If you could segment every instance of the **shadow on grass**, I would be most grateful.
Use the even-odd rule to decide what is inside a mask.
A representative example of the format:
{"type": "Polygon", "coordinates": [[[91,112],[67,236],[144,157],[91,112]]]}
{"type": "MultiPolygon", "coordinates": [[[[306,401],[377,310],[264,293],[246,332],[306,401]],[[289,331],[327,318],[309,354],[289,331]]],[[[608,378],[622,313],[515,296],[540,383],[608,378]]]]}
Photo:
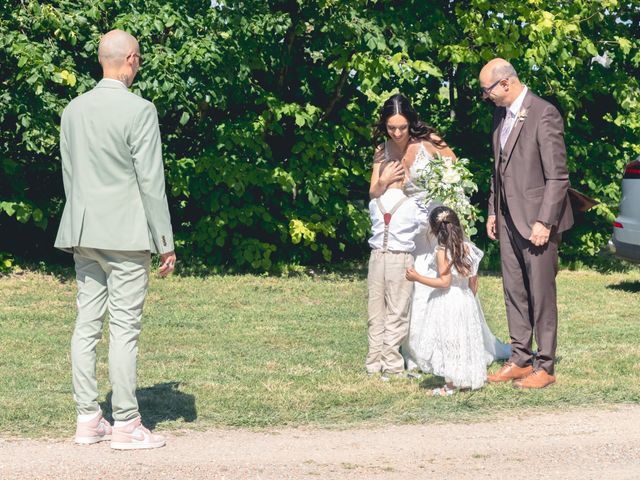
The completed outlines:
{"type": "Polygon", "coordinates": [[[630,293],[636,293],[640,292],[640,281],[624,281],[617,284],[613,284],[607,285],[608,289],[618,290],[630,293]]]}
{"type": "MultiPolygon", "coordinates": [[[[150,429],[154,429],[159,422],[182,419],[187,423],[194,422],[197,418],[197,414],[194,395],[184,393],[179,390],[180,382],[166,382],[142,389],[138,389],[136,393],[139,405],[139,409],[144,425],[150,429]]],[[[112,422],[112,409],[111,404],[112,392],[109,392],[104,403],[100,404],[106,418],[112,422]]]]}
{"type": "MultiPolygon", "coordinates": [[[[180,277],[192,277],[205,278],[215,275],[233,276],[246,275],[266,275],[272,277],[292,278],[301,277],[322,280],[363,280],[367,278],[367,260],[349,260],[317,265],[301,265],[290,263],[276,263],[266,272],[230,266],[208,265],[198,259],[185,258],[179,260],[180,263],[174,274],[180,277]]],[[[152,260],[152,269],[159,267],[159,257],[154,256],[152,260]]]]}
{"type": "Polygon", "coordinates": [[[445,381],[443,377],[436,376],[432,375],[427,375],[419,384],[420,389],[428,390],[432,390],[436,388],[440,388],[445,385],[445,381]]]}
{"type": "MultiPolygon", "coordinates": [[[[427,374],[425,378],[419,383],[419,388],[426,390],[432,390],[436,388],[440,388],[444,386],[446,382],[444,378],[438,376],[427,374]]],[[[497,360],[492,363],[492,365],[498,365],[500,369],[506,362],[506,360],[497,360]]],[[[556,356],[554,363],[557,365],[561,363],[564,357],[560,356],[556,356]]],[[[534,355],[536,355],[537,351],[534,351],[534,355]]]]}
{"type": "Polygon", "coordinates": [[[36,273],[53,277],[57,281],[61,284],[75,282],[76,277],[73,265],[73,261],[70,263],[66,265],[61,264],[40,262],[38,263],[29,263],[23,262],[9,272],[4,274],[0,274],[0,278],[4,276],[18,278],[29,273],[36,273]]]}

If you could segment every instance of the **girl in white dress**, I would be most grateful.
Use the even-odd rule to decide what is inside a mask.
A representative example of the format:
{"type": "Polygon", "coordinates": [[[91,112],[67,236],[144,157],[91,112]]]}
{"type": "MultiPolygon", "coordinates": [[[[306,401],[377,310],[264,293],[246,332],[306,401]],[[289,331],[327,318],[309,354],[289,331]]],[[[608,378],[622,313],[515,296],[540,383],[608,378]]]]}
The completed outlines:
{"type": "Polygon", "coordinates": [[[431,393],[435,395],[451,395],[459,388],[479,389],[486,382],[488,357],[485,350],[484,331],[485,323],[481,308],[476,299],[478,267],[483,254],[476,246],[465,240],[463,231],[456,213],[448,207],[438,206],[431,213],[429,218],[431,229],[437,240],[435,259],[435,265],[438,276],[434,278],[421,275],[412,268],[407,270],[406,278],[435,289],[429,297],[424,310],[424,326],[416,339],[418,356],[414,360],[422,371],[444,377],[446,383],[443,388],[434,389],[431,393]]]}

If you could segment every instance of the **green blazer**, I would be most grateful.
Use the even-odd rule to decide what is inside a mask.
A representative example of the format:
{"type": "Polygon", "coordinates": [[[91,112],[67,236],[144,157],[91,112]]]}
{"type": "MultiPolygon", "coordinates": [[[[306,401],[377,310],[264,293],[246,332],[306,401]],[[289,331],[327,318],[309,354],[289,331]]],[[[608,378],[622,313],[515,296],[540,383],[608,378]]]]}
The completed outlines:
{"type": "Polygon", "coordinates": [[[72,100],[63,112],[61,120],[60,146],[66,202],[54,247],[69,251],[75,246],[124,251],[148,250],[154,253],[165,253],[175,250],[165,186],[160,135],[156,109],[152,103],[128,91],[124,84],[116,80],[103,79],[90,91],[72,100]]]}

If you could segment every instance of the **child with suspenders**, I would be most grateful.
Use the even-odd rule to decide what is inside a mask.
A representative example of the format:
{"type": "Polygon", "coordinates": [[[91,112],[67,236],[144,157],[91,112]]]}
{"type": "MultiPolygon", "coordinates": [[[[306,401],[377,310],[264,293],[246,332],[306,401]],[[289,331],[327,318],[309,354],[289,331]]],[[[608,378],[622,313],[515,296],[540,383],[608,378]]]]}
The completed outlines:
{"type": "MultiPolygon", "coordinates": [[[[368,242],[372,250],[368,267],[368,352],[365,364],[367,373],[371,375],[380,372],[385,380],[391,375],[401,374],[404,370],[404,360],[398,349],[408,334],[410,312],[413,290],[413,283],[405,278],[406,269],[413,266],[414,237],[425,232],[428,219],[425,213],[403,193],[401,181],[388,186],[384,194],[368,203],[372,226],[372,235],[368,242]]],[[[391,162],[383,162],[380,168],[381,173],[391,162]]]]}

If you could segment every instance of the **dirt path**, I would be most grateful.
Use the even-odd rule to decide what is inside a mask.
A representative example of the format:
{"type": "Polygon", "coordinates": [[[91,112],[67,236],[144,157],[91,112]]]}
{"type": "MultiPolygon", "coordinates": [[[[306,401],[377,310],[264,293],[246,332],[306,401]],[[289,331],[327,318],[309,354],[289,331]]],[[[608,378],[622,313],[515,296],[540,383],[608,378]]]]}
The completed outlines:
{"type": "Polygon", "coordinates": [[[474,424],[413,425],[339,431],[300,429],[277,430],[269,432],[252,432],[244,430],[222,430],[168,434],[168,446],[157,450],[130,452],[115,452],[105,443],[84,447],[76,446],[69,441],[0,440],[0,479],[19,479],[296,479],[300,478],[425,479],[531,478],[540,479],[640,479],[640,406],[625,406],[602,410],[579,410],[554,414],[524,414],[517,418],[509,418],[474,424]]]}

